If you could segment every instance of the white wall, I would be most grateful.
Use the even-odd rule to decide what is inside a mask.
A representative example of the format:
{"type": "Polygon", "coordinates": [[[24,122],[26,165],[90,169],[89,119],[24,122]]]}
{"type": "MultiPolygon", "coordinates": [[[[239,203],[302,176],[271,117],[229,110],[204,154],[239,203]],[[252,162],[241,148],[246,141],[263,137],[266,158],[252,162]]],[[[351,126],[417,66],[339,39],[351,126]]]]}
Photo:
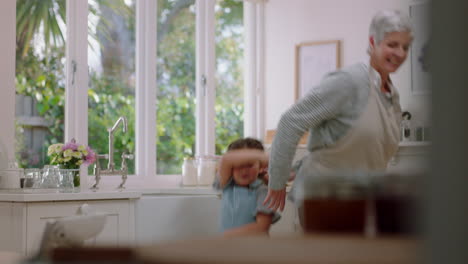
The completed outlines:
{"type": "MultiPolygon", "coordinates": [[[[267,0],[265,14],[265,62],[266,66],[265,81],[266,105],[265,114],[266,118],[265,129],[275,129],[282,113],[294,103],[295,79],[295,45],[302,42],[339,39],[342,43],[341,56],[341,65],[345,66],[368,60],[367,50],[369,22],[374,13],[381,9],[399,9],[409,14],[409,6],[414,0],[282,0],[267,0]]],[[[391,77],[400,93],[402,109],[411,111],[415,120],[419,120],[424,124],[429,123],[429,108],[428,104],[430,99],[428,95],[411,95],[410,61],[408,58],[404,65],[391,77]]]]}
{"type": "Polygon", "coordinates": [[[16,34],[15,27],[15,12],[11,11],[16,9],[16,0],[4,0],[1,2],[0,15],[0,31],[2,35],[2,41],[0,41],[0,56],[1,60],[0,67],[0,148],[0,168],[5,167],[8,160],[12,159],[14,156],[14,121],[15,99],[14,70],[15,72],[15,38],[16,34]]]}

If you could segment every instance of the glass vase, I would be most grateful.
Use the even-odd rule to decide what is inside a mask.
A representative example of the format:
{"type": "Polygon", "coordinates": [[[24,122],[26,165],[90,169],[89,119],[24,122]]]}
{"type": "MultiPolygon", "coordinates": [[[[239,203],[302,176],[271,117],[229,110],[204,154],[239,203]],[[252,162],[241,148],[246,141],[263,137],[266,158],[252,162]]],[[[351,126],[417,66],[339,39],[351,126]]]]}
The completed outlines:
{"type": "Polygon", "coordinates": [[[66,169],[72,171],[73,175],[73,183],[75,188],[79,188],[80,186],[80,170],[79,166],[71,166],[59,165],[59,168],[62,169],[66,169]]]}

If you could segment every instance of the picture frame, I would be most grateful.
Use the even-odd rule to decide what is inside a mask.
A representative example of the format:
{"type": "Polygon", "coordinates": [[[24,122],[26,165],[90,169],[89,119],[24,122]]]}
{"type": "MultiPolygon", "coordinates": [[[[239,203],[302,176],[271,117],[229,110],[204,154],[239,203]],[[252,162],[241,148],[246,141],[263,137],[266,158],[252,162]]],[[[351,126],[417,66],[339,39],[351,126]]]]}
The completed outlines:
{"type": "Polygon", "coordinates": [[[295,50],[296,69],[295,74],[295,99],[296,101],[303,97],[312,87],[319,84],[322,78],[328,73],[336,70],[341,67],[341,56],[340,52],[341,40],[327,40],[325,41],[304,42],[296,45],[295,50]]]}
{"type": "Polygon", "coordinates": [[[428,58],[427,54],[430,34],[429,33],[429,22],[430,6],[427,1],[415,1],[409,7],[409,13],[411,21],[413,25],[413,41],[410,48],[411,79],[411,91],[413,95],[421,95],[430,94],[431,92],[430,76],[428,66],[428,58]]]}

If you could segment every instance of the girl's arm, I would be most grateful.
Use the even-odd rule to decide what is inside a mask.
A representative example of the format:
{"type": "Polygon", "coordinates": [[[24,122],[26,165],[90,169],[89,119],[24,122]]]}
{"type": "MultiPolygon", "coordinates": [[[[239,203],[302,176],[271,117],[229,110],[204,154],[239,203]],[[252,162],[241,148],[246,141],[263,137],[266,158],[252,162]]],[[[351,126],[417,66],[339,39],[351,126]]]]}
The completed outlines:
{"type": "Polygon", "coordinates": [[[252,164],[256,162],[260,162],[260,167],[263,168],[268,166],[268,155],[263,151],[255,149],[241,149],[229,151],[223,155],[219,166],[220,188],[222,189],[227,184],[229,180],[232,175],[233,168],[249,164],[252,164]]]}
{"type": "Polygon", "coordinates": [[[224,236],[228,237],[233,236],[243,235],[264,234],[268,234],[269,229],[272,223],[273,218],[273,214],[269,214],[257,213],[256,220],[256,222],[239,227],[227,230],[224,232],[224,236]]]}

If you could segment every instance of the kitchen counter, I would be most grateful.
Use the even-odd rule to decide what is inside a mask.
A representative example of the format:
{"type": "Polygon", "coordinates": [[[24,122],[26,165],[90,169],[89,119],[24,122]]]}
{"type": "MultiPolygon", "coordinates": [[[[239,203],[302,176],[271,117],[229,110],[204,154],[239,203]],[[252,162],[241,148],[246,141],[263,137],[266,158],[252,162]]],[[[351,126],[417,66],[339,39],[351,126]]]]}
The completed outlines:
{"type": "Polygon", "coordinates": [[[186,187],[182,187],[160,188],[145,188],[139,189],[137,190],[143,194],[141,195],[215,195],[220,193],[216,190],[208,186],[187,186],[186,187]]]}
{"type": "Polygon", "coordinates": [[[141,192],[133,191],[116,191],[99,191],[95,192],[91,191],[87,191],[67,193],[61,192],[57,189],[11,189],[9,190],[0,190],[0,201],[7,202],[33,202],[56,201],[68,201],[91,200],[125,199],[137,199],[141,197],[141,192]]]}
{"type": "Polygon", "coordinates": [[[209,186],[194,186],[192,187],[153,188],[149,188],[116,190],[106,189],[95,191],[87,190],[79,192],[66,193],[56,189],[8,189],[0,190],[0,202],[33,202],[56,201],[63,201],[96,200],[121,199],[138,199],[144,195],[216,195],[220,193],[209,186]]]}

